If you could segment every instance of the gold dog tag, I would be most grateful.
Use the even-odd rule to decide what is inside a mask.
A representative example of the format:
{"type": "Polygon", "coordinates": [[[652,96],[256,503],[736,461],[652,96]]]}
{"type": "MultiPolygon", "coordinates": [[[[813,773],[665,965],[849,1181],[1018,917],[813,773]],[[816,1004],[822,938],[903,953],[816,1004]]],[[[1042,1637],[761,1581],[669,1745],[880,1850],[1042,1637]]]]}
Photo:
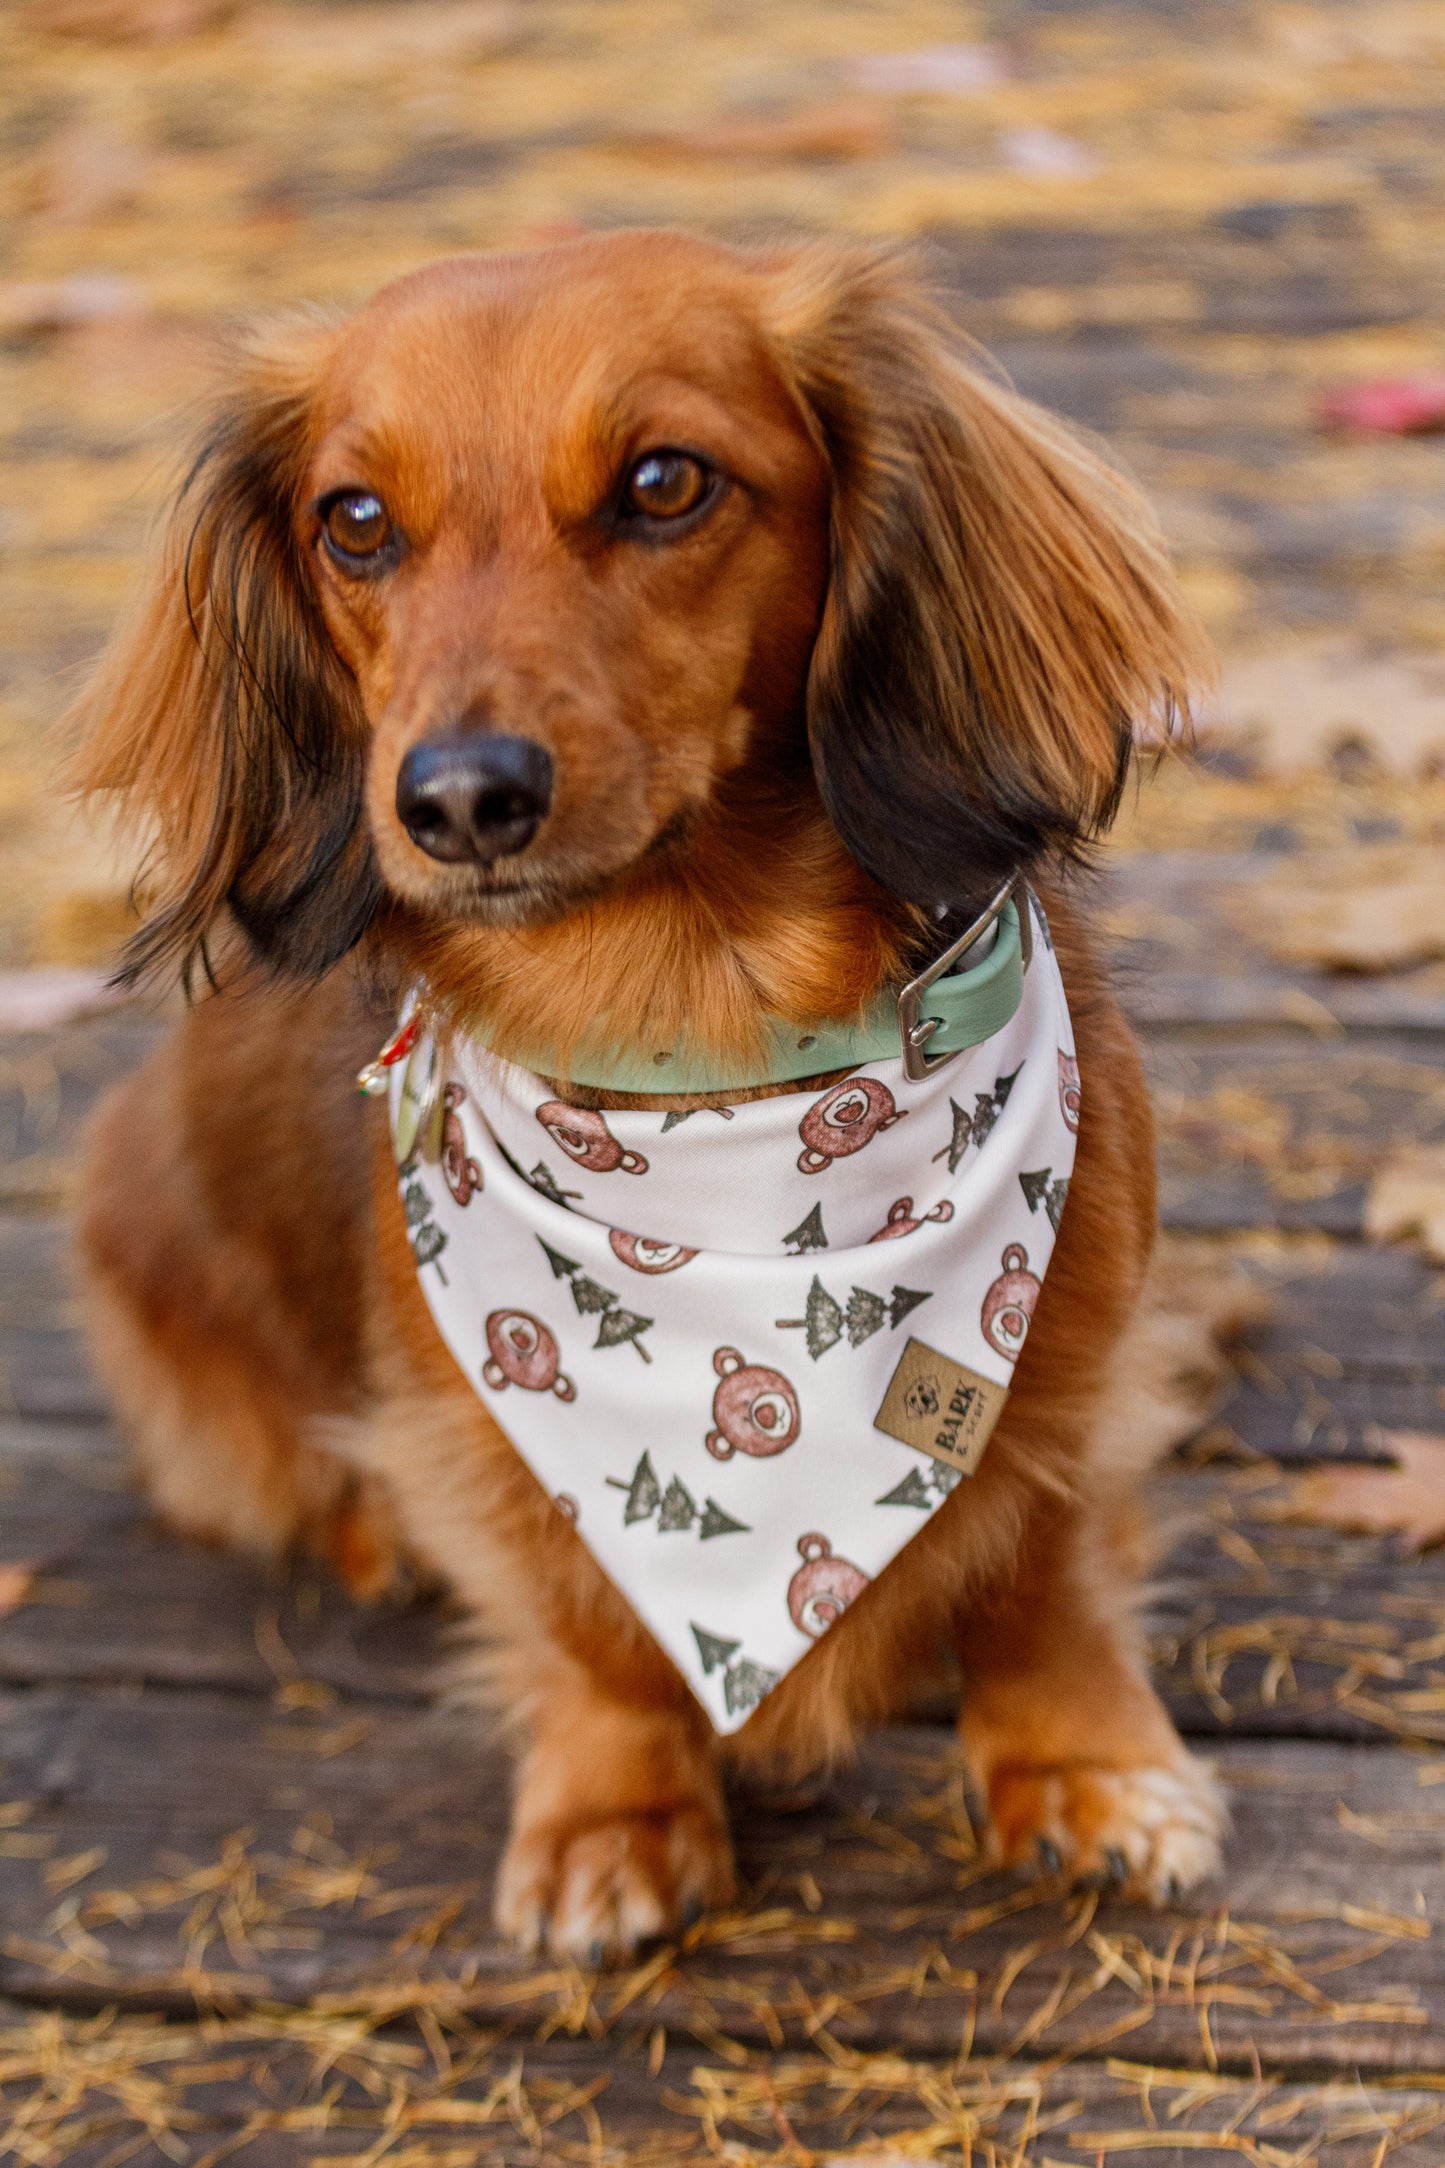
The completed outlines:
{"type": "Polygon", "coordinates": [[[1008,1397],[1006,1388],[911,1337],[897,1365],[873,1426],[914,1450],[921,1450],[964,1475],[973,1475],[1008,1397]]]}

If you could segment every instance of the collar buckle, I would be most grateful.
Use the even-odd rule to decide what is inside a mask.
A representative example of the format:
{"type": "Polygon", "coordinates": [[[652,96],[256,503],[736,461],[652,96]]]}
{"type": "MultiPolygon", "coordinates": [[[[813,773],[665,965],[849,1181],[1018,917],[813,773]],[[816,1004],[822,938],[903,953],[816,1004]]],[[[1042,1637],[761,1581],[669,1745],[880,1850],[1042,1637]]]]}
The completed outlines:
{"type": "Polygon", "coordinates": [[[1022,874],[1014,874],[1001,886],[985,909],[945,951],[900,990],[897,999],[897,1015],[904,1073],[910,1081],[922,1081],[956,1057],[957,1049],[930,1057],[926,1046],[943,1024],[942,1018],[923,1014],[924,999],[936,981],[949,974],[960,958],[994,925],[1012,897],[1017,905],[1022,964],[1026,970],[1033,954],[1029,888],[1022,874]]]}

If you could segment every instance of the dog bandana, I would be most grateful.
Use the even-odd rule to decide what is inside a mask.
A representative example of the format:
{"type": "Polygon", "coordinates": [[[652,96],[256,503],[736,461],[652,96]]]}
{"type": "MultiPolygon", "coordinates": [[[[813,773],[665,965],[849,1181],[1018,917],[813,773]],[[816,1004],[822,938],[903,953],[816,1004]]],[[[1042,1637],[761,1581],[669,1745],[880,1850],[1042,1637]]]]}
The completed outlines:
{"type": "Polygon", "coordinates": [[[546,1081],[466,1040],[448,1042],[444,1079],[435,1043],[418,1034],[388,1080],[405,1210],[422,1286],[439,1331],[496,1421],[685,1678],[721,1733],[736,1728],[976,1467],[1003,1406],[1052,1252],[1073,1164],[1081,1094],[1064,987],[1039,915],[1019,1005],[1002,1029],[913,1082],[899,1056],[871,1061],[828,1089],[685,1113],[583,1111],[560,1102],[546,1081]],[[428,1149],[417,1100],[435,1105],[428,1149]]]}

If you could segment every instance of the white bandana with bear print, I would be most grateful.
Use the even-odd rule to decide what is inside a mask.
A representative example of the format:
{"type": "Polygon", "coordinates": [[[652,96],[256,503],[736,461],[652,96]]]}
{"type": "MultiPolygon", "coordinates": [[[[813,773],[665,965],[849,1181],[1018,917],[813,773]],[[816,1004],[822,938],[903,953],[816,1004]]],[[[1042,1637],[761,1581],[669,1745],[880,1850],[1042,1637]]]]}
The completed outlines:
{"type": "MultiPolygon", "coordinates": [[[[978,1461],[1001,1409],[1042,1287],[1073,1165],[1081,1096],[1066,996],[1045,928],[1040,928],[1017,1012],[997,1034],[911,1083],[899,1058],[871,1062],[829,1089],[685,1114],[580,1111],[560,1103],[544,1080],[463,1042],[452,1046],[434,1160],[410,1144],[400,1184],[422,1285],[441,1335],[501,1428],[682,1674],[720,1732],[730,1732],[883,1570],[978,1461]]],[[[400,1066],[390,1078],[394,1126],[405,1090],[400,1066]]],[[[406,1068],[435,1058],[423,1039],[406,1068]]]]}

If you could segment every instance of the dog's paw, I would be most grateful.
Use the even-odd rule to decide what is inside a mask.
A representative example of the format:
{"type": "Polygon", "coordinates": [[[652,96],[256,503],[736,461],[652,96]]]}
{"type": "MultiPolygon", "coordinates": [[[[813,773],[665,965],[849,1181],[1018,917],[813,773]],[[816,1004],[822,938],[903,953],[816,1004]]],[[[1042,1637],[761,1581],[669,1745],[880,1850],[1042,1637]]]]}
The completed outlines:
{"type": "Polygon", "coordinates": [[[1208,1765],[1188,1755],[1175,1764],[1116,1769],[1079,1762],[1044,1768],[1003,1767],[991,1779],[989,1804],[995,1854],[1003,1864],[1026,1866],[1082,1884],[1111,1887],[1128,1896],[1157,1904],[1183,1895],[1218,1867],[1227,1814],[1224,1797],[1208,1765]]]}
{"type": "Polygon", "coordinates": [[[623,1960],[642,1944],[674,1933],[732,1895],[733,1863],[728,1833],[704,1806],[684,1806],[652,1814],[620,1814],[600,1821],[542,1824],[514,1831],[499,1870],[494,1914],[500,1932],[530,1951],[544,1949],[595,1967],[623,1960]]]}

